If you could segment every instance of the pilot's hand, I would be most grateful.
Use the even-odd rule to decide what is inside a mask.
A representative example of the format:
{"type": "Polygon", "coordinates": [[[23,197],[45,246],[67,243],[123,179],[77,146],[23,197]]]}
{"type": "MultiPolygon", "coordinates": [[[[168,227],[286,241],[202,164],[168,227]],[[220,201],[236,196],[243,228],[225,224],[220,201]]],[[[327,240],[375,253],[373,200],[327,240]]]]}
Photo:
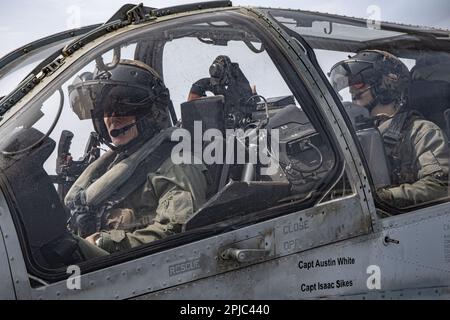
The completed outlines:
{"type": "Polygon", "coordinates": [[[95,233],[85,238],[85,240],[92,244],[92,245],[96,245],[97,247],[98,243],[97,245],[97,240],[99,240],[101,234],[102,233],[99,232],[95,233]]]}
{"type": "Polygon", "coordinates": [[[394,200],[394,198],[392,192],[387,188],[381,188],[377,189],[377,195],[380,200],[385,203],[392,204],[394,200]]]}
{"type": "Polygon", "coordinates": [[[127,229],[127,228],[135,222],[136,222],[136,218],[132,209],[124,208],[117,208],[112,210],[109,214],[106,222],[107,230],[127,229]]]}

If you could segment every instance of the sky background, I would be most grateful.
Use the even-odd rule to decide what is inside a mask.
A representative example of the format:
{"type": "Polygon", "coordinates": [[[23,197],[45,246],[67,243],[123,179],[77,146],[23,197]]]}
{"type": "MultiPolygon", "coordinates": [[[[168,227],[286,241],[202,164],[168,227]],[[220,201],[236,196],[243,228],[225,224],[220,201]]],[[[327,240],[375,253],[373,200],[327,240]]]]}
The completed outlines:
{"type": "MultiPolygon", "coordinates": [[[[21,46],[50,34],[73,28],[106,21],[116,11],[124,4],[131,2],[122,0],[73,0],[69,1],[57,0],[18,0],[16,1],[0,1],[0,32],[1,36],[0,57],[21,46]]],[[[258,0],[234,0],[233,5],[274,7],[299,9],[333,13],[378,20],[436,27],[450,29],[450,0],[361,0],[357,1],[341,0],[258,0]]],[[[158,8],[187,3],[197,1],[169,0],[155,0],[153,1],[143,1],[144,5],[158,8]]]]}

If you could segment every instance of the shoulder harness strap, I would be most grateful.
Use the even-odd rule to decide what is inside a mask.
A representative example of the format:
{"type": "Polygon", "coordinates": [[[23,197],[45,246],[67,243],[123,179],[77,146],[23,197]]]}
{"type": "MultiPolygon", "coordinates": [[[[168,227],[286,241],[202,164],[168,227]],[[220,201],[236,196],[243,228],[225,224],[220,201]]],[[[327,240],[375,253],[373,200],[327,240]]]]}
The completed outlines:
{"type": "Polygon", "coordinates": [[[406,111],[400,113],[393,117],[391,122],[386,130],[382,135],[385,146],[386,153],[389,158],[393,155],[394,151],[402,139],[402,131],[411,113],[406,111]]]}
{"type": "Polygon", "coordinates": [[[386,151],[389,156],[392,152],[401,141],[403,137],[403,130],[405,126],[409,122],[414,119],[421,118],[422,116],[418,111],[414,110],[410,110],[408,111],[404,111],[396,115],[392,120],[388,127],[385,131],[382,136],[386,147],[386,151]]]}
{"type": "Polygon", "coordinates": [[[414,110],[409,110],[398,113],[392,120],[388,127],[382,135],[383,140],[385,148],[386,155],[390,168],[392,181],[396,181],[397,176],[401,173],[399,171],[401,166],[400,162],[399,147],[403,139],[404,129],[407,124],[412,120],[416,118],[421,117],[420,113],[414,110]]]}
{"type": "Polygon", "coordinates": [[[158,170],[165,160],[167,160],[170,155],[172,149],[176,143],[169,141],[164,141],[151,153],[148,156],[144,161],[140,163],[131,176],[127,181],[123,184],[113,193],[108,197],[107,202],[111,204],[116,204],[122,201],[130,194],[145,182],[147,178],[149,172],[154,172],[158,170]]]}

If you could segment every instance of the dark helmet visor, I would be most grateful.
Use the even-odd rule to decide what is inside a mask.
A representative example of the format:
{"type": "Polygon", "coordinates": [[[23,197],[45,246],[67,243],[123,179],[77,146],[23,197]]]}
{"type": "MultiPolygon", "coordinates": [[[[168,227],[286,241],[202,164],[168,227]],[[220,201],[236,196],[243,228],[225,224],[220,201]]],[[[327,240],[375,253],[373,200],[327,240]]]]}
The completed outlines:
{"type": "Polygon", "coordinates": [[[339,63],[335,65],[332,69],[330,73],[330,80],[332,85],[334,89],[338,92],[348,87],[355,86],[356,88],[360,88],[367,84],[371,84],[371,79],[366,75],[368,75],[367,71],[373,69],[373,62],[361,61],[348,60],[339,63]]]}
{"type": "Polygon", "coordinates": [[[157,97],[151,89],[143,86],[134,85],[124,82],[105,80],[101,80],[79,81],[75,80],[73,85],[69,86],[69,94],[70,104],[75,112],[81,120],[96,117],[101,118],[112,115],[119,116],[127,116],[138,115],[148,111],[148,106],[152,104],[157,97]]]}

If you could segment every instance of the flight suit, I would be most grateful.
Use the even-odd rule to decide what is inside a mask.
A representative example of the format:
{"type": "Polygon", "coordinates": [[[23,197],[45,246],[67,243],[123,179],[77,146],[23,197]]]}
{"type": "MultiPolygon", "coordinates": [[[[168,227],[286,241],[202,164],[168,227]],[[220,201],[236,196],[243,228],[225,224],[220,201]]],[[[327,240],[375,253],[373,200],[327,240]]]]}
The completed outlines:
{"type": "MultiPolygon", "coordinates": [[[[85,240],[77,237],[82,253],[85,257],[100,256],[99,248],[111,253],[139,246],[181,232],[182,226],[188,219],[206,200],[206,196],[209,180],[206,167],[202,165],[181,164],[177,165],[172,162],[168,151],[167,159],[153,172],[148,172],[144,183],[129,194],[119,203],[108,211],[107,230],[100,232],[100,237],[97,242],[98,248],[89,243],[85,240]]],[[[120,163],[120,154],[115,157],[114,161],[108,160],[109,164],[107,171],[112,169],[116,165],[120,163]]],[[[101,176],[102,172],[93,172],[92,177],[101,176]]],[[[95,180],[84,176],[85,180],[94,182],[95,180]]],[[[105,153],[103,159],[108,158],[105,153]]],[[[102,161],[100,157],[97,161],[102,161]]]]}
{"type": "Polygon", "coordinates": [[[124,200],[119,209],[123,208],[125,215],[119,214],[126,222],[107,232],[101,232],[101,236],[98,242],[99,247],[111,253],[139,246],[180,232],[183,225],[192,214],[206,201],[207,181],[207,169],[202,165],[174,165],[169,157],[163,164],[159,170],[148,174],[146,182],[124,200]],[[138,229],[132,232],[126,231],[131,229],[138,229]]]}
{"type": "MultiPolygon", "coordinates": [[[[419,116],[412,114],[406,121],[401,132],[400,140],[396,145],[389,160],[391,175],[392,186],[380,189],[377,192],[379,197],[385,202],[397,208],[404,208],[447,197],[448,195],[449,151],[447,139],[444,133],[437,125],[432,122],[425,120],[419,116]]],[[[382,135],[386,132],[393,118],[392,118],[380,124],[379,129],[382,135]]]]}

